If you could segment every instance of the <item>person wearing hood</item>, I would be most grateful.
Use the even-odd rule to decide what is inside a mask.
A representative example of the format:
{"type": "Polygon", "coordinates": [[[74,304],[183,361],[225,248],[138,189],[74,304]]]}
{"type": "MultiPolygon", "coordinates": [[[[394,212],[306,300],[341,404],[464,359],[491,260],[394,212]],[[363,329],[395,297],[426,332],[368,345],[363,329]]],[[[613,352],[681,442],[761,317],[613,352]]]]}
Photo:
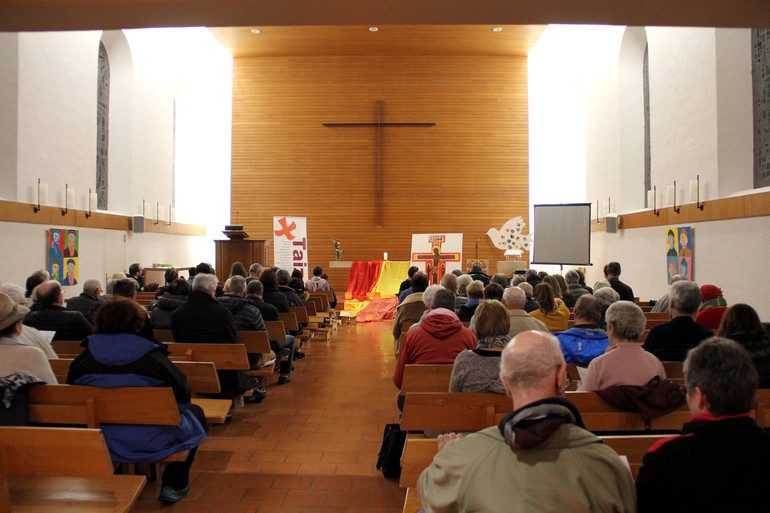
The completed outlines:
{"type": "Polygon", "coordinates": [[[719,329],[722,318],[727,310],[727,303],[723,296],[722,290],[718,287],[714,285],[704,285],[700,287],[701,293],[702,303],[695,318],[695,322],[702,324],[713,330],[719,329]]]}
{"type": "Polygon", "coordinates": [[[154,329],[164,329],[168,330],[172,329],[171,317],[171,313],[187,301],[189,294],[189,285],[187,281],[183,279],[175,279],[168,288],[167,294],[162,297],[150,305],[150,320],[151,324],[154,329]]]}
{"type": "Polygon", "coordinates": [[[506,392],[512,399],[514,411],[502,419],[500,424],[464,437],[453,433],[438,436],[438,452],[429,467],[422,472],[417,486],[423,508],[427,513],[442,512],[484,511],[490,513],[514,511],[541,512],[563,511],[578,512],[636,512],[636,495],[631,472],[614,451],[585,429],[580,414],[574,405],[564,398],[566,386],[566,366],[557,339],[549,333],[527,331],[516,336],[504,349],[501,357],[500,378],[506,392]]]}
{"type": "Polygon", "coordinates": [[[452,364],[459,353],[467,349],[471,350],[477,348],[477,338],[469,329],[465,328],[455,313],[451,310],[440,307],[436,308],[436,304],[443,304],[434,300],[434,307],[421,322],[419,327],[408,332],[400,349],[393,378],[394,383],[400,390],[402,383],[405,364],[442,363],[452,364]]]}
{"type": "Polygon", "coordinates": [[[67,379],[68,384],[82,385],[109,388],[120,386],[151,387],[170,387],[178,404],[181,420],[178,426],[134,425],[101,425],[113,461],[127,463],[154,461],[165,458],[182,450],[189,450],[189,456],[183,461],[169,463],[164,469],[159,500],[172,504],[190,494],[189,473],[197,448],[206,437],[204,412],[198,406],[191,404],[191,392],[186,383],[186,377],[169,359],[165,346],[137,335],[147,316],[143,308],[132,300],[121,297],[114,297],[103,304],[94,315],[95,333],[83,341],[86,348],[71,364],[67,379]]]}

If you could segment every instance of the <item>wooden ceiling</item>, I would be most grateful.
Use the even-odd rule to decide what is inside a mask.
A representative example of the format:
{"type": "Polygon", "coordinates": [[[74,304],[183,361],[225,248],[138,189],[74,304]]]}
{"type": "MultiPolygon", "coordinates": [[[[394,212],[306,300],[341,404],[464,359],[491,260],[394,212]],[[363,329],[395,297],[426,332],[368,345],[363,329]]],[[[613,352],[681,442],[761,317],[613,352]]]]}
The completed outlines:
{"type": "Polygon", "coordinates": [[[599,24],[645,26],[764,27],[770,25],[770,1],[766,0],[428,0],[133,0],[0,0],[0,31],[78,30],[194,26],[220,27],[241,26],[381,25],[537,25],[553,23],[572,24],[599,24]]]}
{"type": "Polygon", "coordinates": [[[370,30],[371,26],[350,25],[346,26],[236,27],[209,29],[234,57],[341,55],[394,56],[405,55],[527,56],[546,26],[430,25],[378,26],[376,31],[370,30]],[[260,30],[256,34],[252,29],[260,30]]]}

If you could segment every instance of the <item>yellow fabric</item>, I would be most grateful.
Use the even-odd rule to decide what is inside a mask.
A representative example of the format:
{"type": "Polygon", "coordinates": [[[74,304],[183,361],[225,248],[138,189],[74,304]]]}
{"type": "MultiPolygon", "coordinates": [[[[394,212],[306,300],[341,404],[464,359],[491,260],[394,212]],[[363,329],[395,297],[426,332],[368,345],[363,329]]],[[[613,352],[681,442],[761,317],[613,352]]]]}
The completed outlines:
{"type": "Polygon", "coordinates": [[[400,285],[408,276],[408,272],[411,262],[407,261],[384,261],[382,269],[378,281],[372,292],[379,292],[382,298],[394,297],[398,294],[400,285]]]}
{"type": "Polygon", "coordinates": [[[344,301],[344,309],[343,316],[354,316],[370,303],[372,301],[362,301],[350,299],[344,301]]]}

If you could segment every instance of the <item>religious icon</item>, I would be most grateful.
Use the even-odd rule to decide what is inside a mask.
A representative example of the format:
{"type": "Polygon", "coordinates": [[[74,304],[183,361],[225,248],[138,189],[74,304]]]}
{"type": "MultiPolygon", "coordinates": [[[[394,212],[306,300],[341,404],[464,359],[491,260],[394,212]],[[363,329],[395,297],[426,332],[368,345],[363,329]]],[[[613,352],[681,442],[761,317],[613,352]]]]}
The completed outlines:
{"type": "Polygon", "coordinates": [[[460,268],[462,243],[462,234],[414,234],[412,240],[412,253],[411,262],[428,274],[431,284],[440,284],[443,275],[449,271],[460,268]]]}
{"type": "Polygon", "coordinates": [[[684,227],[671,227],[666,229],[666,262],[668,283],[671,284],[671,278],[677,274],[684,276],[688,280],[692,281],[693,277],[693,251],[692,228],[688,226],[684,227]]]}

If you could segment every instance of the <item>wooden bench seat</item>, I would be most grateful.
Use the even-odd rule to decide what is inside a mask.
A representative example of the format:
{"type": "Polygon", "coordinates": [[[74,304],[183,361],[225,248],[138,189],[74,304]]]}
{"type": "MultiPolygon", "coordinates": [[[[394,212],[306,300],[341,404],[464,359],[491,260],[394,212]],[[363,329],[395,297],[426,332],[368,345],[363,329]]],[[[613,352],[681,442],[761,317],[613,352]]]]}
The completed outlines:
{"type": "Polygon", "coordinates": [[[106,444],[100,430],[95,429],[25,427],[0,427],[0,467],[2,474],[0,489],[0,512],[27,513],[53,512],[62,513],[119,513],[131,511],[146,482],[145,476],[115,475],[106,444]]]}
{"type": "Polygon", "coordinates": [[[55,340],[51,342],[52,350],[61,358],[73,358],[83,352],[85,349],[81,344],[82,341],[66,340],[55,340]]]}
{"type": "MultiPolygon", "coordinates": [[[[187,383],[193,394],[215,394],[221,391],[220,383],[214,364],[210,362],[177,361],[173,363],[187,376],[187,383]]],[[[231,401],[222,399],[209,399],[193,397],[192,402],[203,409],[207,424],[221,424],[225,422],[231,406],[231,401]]],[[[68,372],[73,359],[69,358],[48,359],[60,385],[66,383],[68,372]]]]}
{"type": "Polygon", "coordinates": [[[409,392],[447,392],[451,376],[453,364],[405,364],[401,390],[402,395],[409,392]]]}

